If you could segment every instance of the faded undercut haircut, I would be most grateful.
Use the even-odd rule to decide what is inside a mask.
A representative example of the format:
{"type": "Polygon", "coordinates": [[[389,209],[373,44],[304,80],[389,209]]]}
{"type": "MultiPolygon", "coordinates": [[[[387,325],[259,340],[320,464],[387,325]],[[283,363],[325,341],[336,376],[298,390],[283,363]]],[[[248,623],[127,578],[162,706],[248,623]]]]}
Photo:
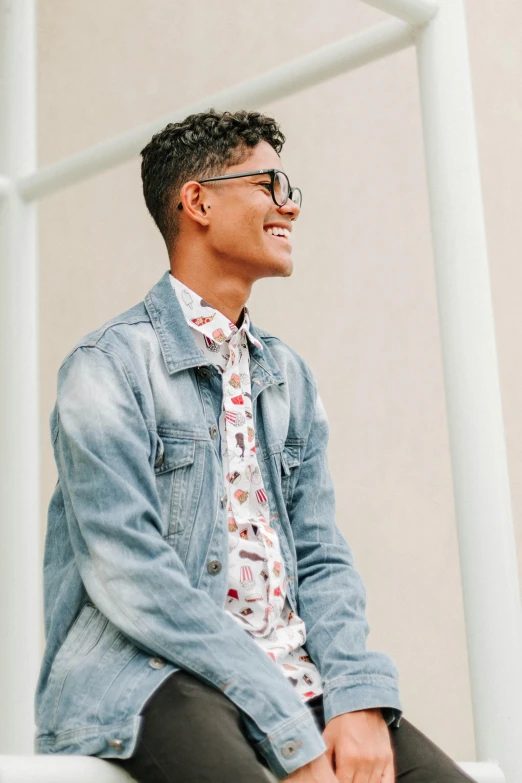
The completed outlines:
{"type": "Polygon", "coordinates": [[[279,155],[286,139],[275,120],[258,112],[242,110],[232,113],[227,111],[220,113],[211,108],[209,111],[191,115],[180,123],[170,123],[153,137],[140,153],[142,157],[141,172],[145,202],[150,213],[170,250],[175,243],[179,230],[180,212],[176,209],[181,188],[185,182],[223,174],[229,166],[241,163],[249,157],[252,148],[265,140],[279,155]]]}

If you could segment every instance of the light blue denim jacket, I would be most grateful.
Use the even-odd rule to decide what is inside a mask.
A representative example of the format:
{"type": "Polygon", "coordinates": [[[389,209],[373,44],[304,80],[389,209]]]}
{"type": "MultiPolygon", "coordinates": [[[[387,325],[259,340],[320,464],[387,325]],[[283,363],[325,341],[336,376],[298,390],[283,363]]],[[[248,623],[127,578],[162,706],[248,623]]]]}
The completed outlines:
{"type": "MultiPolygon", "coordinates": [[[[174,293],[167,272],[140,303],[81,340],[68,355],[59,370],[57,400],[49,422],[59,478],[50,503],[44,567],[46,648],[36,696],[37,753],[94,754],[106,758],[129,758],[139,737],[142,707],[167,676],[181,668],[222,691],[241,710],[248,735],[275,775],[282,778],[324,752],[325,744],[311,714],[270,658],[224,609],[227,589],[228,528],[219,439],[214,433],[221,409],[221,376],[211,364],[206,366],[174,293]]],[[[398,719],[401,708],[395,666],[386,655],[366,650],[365,590],[354,567],[351,551],[335,524],[334,493],[327,460],[328,423],[311,370],[289,346],[267,332],[251,326],[264,349],[249,346],[257,454],[271,509],[270,523],[277,531],[289,581],[289,601],[307,626],[306,649],[323,676],[325,721],[341,713],[372,707],[387,707],[390,720],[398,719]]]]}

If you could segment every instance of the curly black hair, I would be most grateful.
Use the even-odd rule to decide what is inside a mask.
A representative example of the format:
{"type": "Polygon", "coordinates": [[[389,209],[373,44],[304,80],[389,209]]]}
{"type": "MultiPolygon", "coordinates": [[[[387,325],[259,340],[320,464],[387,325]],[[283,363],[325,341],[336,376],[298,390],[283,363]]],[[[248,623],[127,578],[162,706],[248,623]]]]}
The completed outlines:
{"type": "Polygon", "coordinates": [[[266,141],[279,155],[286,139],[275,120],[258,112],[242,110],[232,113],[227,111],[219,113],[212,109],[208,111],[191,115],[179,123],[170,123],[153,137],[140,153],[142,157],[141,171],[144,197],[148,209],[169,249],[174,245],[179,229],[179,211],[172,208],[174,198],[177,202],[181,186],[188,180],[220,175],[230,166],[240,163],[247,159],[252,148],[262,141],[266,141]]]}

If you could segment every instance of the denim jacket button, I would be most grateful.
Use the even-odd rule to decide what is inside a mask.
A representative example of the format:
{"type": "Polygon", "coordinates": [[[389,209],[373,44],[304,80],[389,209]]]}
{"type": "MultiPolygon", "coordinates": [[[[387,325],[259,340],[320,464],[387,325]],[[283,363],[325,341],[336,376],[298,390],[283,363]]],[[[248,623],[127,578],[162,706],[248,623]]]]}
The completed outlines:
{"type": "Polygon", "coordinates": [[[119,752],[123,750],[123,746],[124,744],[122,740],[120,739],[112,739],[108,741],[109,746],[113,748],[115,750],[119,752]]]}
{"type": "Polygon", "coordinates": [[[297,744],[293,741],[289,741],[284,744],[282,751],[282,755],[286,758],[291,758],[296,752],[297,748],[297,744]]]}
{"type": "Polygon", "coordinates": [[[159,657],[152,657],[149,661],[149,666],[154,669],[161,669],[167,664],[164,660],[159,657]]]}
{"type": "Polygon", "coordinates": [[[218,433],[218,429],[216,425],[212,425],[209,429],[210,436],[213,440],[214,439],[216,438],[218,433]]]}
{"type": "Polygon", "coordinates": [[[219,574],[222,568],[222,563],[218,560],[213,560],[209,562],[207,566],[207,570],[211,575],[215,575],[219,574]]]}
{"type": "Polygon", "coordinates": [[[225,508],[227,504],[227,497],[225,494],[221,499],[220,503],[221,503],[222,508],[225,508]]]}

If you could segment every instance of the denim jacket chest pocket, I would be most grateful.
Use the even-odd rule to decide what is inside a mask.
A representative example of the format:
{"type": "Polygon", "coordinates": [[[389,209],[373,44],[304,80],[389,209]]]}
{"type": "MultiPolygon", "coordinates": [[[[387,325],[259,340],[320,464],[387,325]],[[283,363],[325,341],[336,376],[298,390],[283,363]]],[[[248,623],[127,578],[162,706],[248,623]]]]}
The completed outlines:
{"type": "Polygon", "coordinates": [[[262,471],[267,476],[263,479],[268,485],[267,489],[272,497],[271,506],[274,502],[273,514],[276,510],[275,503],[279,489],[286,506],[291,504],[299,470],[300,463],[301,465],[304,439],[289,438],[284,443],[278,442],[262,448],[257,444],[257,450],[262,471]]]}
{"type": "Polygon", "coordinates": [[[174,430],[168,427],[158,427],[157,432],[158,437],[157,442],[154,466],[156,485],[161,505],[163,525],[163,534],[166,540],[173,545],[177,544],[182,534],[192,528],[195,520],[202,487],[204,455],[201,443],[193,435],[174,430]]]}
{"type": "Polygon", "coordinates": [[[290,439],[285,442],[281,455],[281,482],[283,498],[287,506],[291,505],[299,471],[298,469],[302,461],[303,441],[290,439]]]}

